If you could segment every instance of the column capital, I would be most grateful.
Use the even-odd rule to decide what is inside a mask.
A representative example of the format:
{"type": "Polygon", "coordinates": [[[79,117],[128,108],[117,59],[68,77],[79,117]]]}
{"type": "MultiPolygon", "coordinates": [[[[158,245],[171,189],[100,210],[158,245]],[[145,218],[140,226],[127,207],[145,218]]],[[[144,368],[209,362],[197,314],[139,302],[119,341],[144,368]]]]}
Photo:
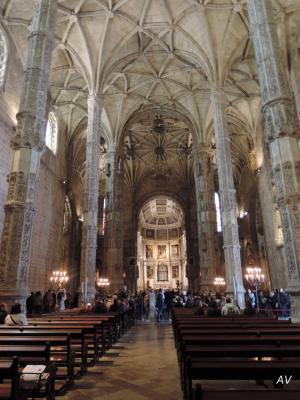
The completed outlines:
{"type": "Polygon", "coordinates": [[[193,155],[196,156],[201,154],[205,154],[208,156],[212,156],[214,153],[214,151],[208,144],[204,143],[193,143],[193,155]]]}

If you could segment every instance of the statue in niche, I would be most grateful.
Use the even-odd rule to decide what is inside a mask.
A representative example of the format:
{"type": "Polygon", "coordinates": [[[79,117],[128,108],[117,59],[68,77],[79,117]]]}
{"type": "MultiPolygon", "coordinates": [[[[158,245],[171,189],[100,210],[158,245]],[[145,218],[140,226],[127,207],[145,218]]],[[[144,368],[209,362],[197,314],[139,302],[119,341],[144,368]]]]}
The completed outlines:
{"type": "Polygon", "coordinates": [[[179,277],[179,268],[176,264],[176,266],[172,266],[172,278],[176,278],[175,279],[179,277]]]}
{"type": "Polygon", "coordinates": [[[153,269],[152,267],[148,265],[149,266],[146,266],[147,279],[149,279],[153,278],[153,269]]]}
{"type": "Polygon", "coordinates": [[[146,258],[153,258],[153,246],[151,245],[146,245],[146,258]]]}
{"type": "Polygon", "coordinates": [[[171,245],[171,256],[174,257],[178,257],[179,255],[179,245],[177,244],[175,245],[171,245]]]}
{"type": "Polygon", "coordinates": [[[166,258],[166,245],[158,245],[158,258],[166,258]]]}

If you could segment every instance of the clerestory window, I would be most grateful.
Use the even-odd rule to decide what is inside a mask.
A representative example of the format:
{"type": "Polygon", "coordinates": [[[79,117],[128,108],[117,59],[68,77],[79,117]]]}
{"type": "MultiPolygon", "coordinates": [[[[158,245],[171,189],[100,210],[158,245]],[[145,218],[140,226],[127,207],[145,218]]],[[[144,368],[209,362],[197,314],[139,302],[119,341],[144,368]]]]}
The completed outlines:
{"type": "Polygon", "coordinates": [[[57,150],[58,128],[57,121],[55,114],[53,112],[49,112],[48,117],[46,133],[46,145],[55,155],[57,150]]]}
{"type": "Polygon", "coordinates": [[[219,195],[216,191],[214,197],[216,212],[217,230],[217,232],[221,232],[222,230],[221,218],[220,205],[220,200],[219,195]]]}
{"type": "Polygon", "coordinates": [[[7,42],[6,37],[3,31],[0,26],[0,89],[4,86],[5,74],[7,69],[8,53],[7,42]]]}

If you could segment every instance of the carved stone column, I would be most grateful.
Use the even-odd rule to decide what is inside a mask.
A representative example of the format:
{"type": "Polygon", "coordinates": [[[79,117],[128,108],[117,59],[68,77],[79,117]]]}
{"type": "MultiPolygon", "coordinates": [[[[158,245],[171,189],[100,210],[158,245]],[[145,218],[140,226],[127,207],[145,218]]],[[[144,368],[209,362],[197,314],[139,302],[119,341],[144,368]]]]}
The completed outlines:
{"type": "Polygon", "coordinates": [[[216,215],[214,201],[214,175],[212,163],[212,151],[204,144],[199,144],[194,147],[193,155],[194,161],[194,174],[196,191],[197,209],[198,233],[199,250],[200,272],[201,275],[200,288],[203,293],[213,289],[213,283],[216,273],[215,235],[216,231],[216,215]]]}
{"type": "Polygon", "coordinates": [[[8,179],[9,183],[7,200],[5,206],[5,217],[0,252],[0,299],[9,303],[16,300],[23,303],[28,293],[27,284],[28,267],[30,256],[30,249],[32,226],[37,180],[39,170],[40,154],[44,147],[46,128],[46,109],[48,86],[54,37],[55,20],[57,8],[56,0],[37,0],[34,7],[31,32],[28,39],[28,47],[27,62],[20,104],[20,109],[17,115],[17,129],[16,134],[11,144],[14,151],[12,168],[8,179]]]}
{"type": "Polygon", "coordinates": [[[99,179],[100,175],[99,170],[100,146],[100,127],[102,106],[99,97],[94,94],[90,94],[88,98],[88,121],[87,132],[86,153],[85,186],[83,204],[83,222],[82,233],[81,256],[80,281],[79,292],[82,300],[89,302],[94,302],[95,296],[96,262],[98,222],[98,207],[99,185],[99,179]],[[84,290],[85,298],[82,298],[83,295],[82,290],[84,290]]]}
{"type": "Polygon", "coordinates": [[[111,283],[110,288],[111,291],[115,291],[119,289],[123,282],[123,212],[122,205],[123,201],[122,194],[123,185],[122,160],[116,148],[111,146],[108,150],[107,158],[106,179],[106,214],[104,238],[104,268],[111,283]]]}
{"type": "Polygon", "coordinates": [[[288,290],[292,296],[292,316],[300,315],[300,180],[300,155],[297,141],[299,140],[299,124],[294,100],[285,68],[277,34],[277,27],[271,1],[248,0],[248,6],[257,66],[262,98],[262,108],[264,119],[265,140],[268,144],[271,161],[276,187],[276,199],[282,222],[284,242],[288,268],[288,290]]]}
{"type": "Polygon", "coordinates": [[[237,214],[236,216],[237,209],[233,176],[230,143],[229,130],[226,111],[227,105],[227,101],[224,92],[219,89],[212,89],[211,96],[211,100],[213,108],[214,124],[218,174],[219,181],[220,201],[222,221],[222,227],[224,246],[223,244],[225,259],[226,283],[227,285],[226,292],[236,297],[240,307],[244,309],[244,291],[242,275],[239,238],[238,231],[237,214]]]}

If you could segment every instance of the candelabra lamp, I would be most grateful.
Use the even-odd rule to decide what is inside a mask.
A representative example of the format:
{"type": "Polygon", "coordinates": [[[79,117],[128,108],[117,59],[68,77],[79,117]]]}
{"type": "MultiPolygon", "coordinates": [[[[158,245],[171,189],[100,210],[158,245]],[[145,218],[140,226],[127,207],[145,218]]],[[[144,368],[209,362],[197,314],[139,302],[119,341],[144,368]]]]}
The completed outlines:
{"type": "Polygon", "coordinates": [[[223,277],[215,277],[214,282],[215,287],[216,285],[216,291],[219,292],[220,292],[220,289],[226,285],[226,283],[223,277]]]}
{"type": "Polygon", "coordinates": [[[265,280],[265,276],[261,272],[261,268],[257,267],[248,267],[247,269],[246,267],[247,274],[245,274],[245,277],[250,286],[251,286],[255,288],[257,305],[257,311],[259,314],[259,308],[258,293],[258,289],[261,287],[265,280]]]}
{"type": "Polygon", "coordinates": [[[108,278],[99,278],[97,282],[97,286],[102,290],[105,292],[109,290],[110,282],[108,278]]]}
{"type": "Polygon", "coordinates": [[[63,271],[57,270],[52,272],[52,276],[50,277],[50,281],[55,288],[56,290],[60,290],[69,280],[69,278],[66,271],[63,271]]]}

